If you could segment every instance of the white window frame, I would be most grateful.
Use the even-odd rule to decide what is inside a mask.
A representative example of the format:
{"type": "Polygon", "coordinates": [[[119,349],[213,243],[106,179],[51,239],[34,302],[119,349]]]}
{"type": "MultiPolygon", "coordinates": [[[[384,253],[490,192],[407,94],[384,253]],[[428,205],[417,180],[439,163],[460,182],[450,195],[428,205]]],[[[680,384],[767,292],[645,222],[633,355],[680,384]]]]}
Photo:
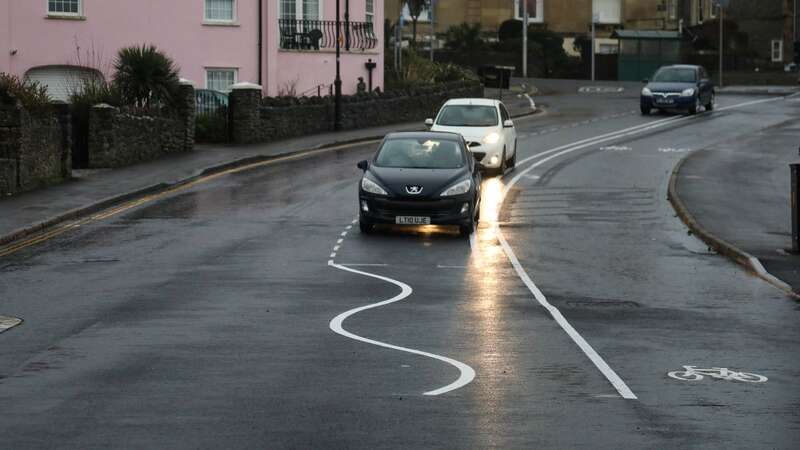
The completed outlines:
{"type": "Polygon", "coordinates": [[[784,52],[783,45],[783,39],[773,39],[771,42],[771,60],[775,63],[779,63],[783,62],[783,56],[784,52]]]}
{"type": "Polygon", "coordinates": [[[365,0],[365,22],[372,23],[374,24],[375,18],[375,0],[365,0]]]}
{"type": "Polygon", "coordinates": [[[207,11],[207,7],[206,2],[209,0],[203,0],[203,22],[210,24],[233,24],[238,23],[238,0],[231,0],[233,3],[233,15],[232,19],[211,19],[206,16],[207,11]]]}
{"type": "MultiPolygon", "coordinates": [[[[304,7],[303,0],[295,0],[295,20],[304,20],[304,7]]],[[[325,0],[318,0],[318,14],[319,20],[324,20],[323,11],[323,5],[325,0]]],[[[278,4],[278,18],[284,18],[282,11],[282,0],[276,0],[278,4]]]]}
{"type": "MultiPolygon", "coordinates": [[[[544,0],[536,0],[536,9],[535,13],[529,10],[528,12],[529,18],[529,23],[544,23],[544,0]]],[[[521,0],[514,0],[514,15],[515,19],[520,20],[524,20],[520,13],[521,0]]]]}
{"type": "MultiPolygon", "coordinates": [[[[209,72],[233,72],[233,82],[231,85],[238,83],[239,77],[239,68],[235,67],[205,67],[205,71],[204,75],[205,79],[204,85],[205,89],[212,90],[216,90],[211,88],[209,85],[209,72]]],[[[216,91],[219,92],[230,92],[230,89],[224,91],[216,91]]]]}
{"type": "Polygon", "coordinates": [[[78,12],[75,13],[71,12],[66,12],[50,11],[50,4],[49,0],[44,0],[46,4],[46,10],[47,16],[56,17],[83,17],[83,0],[77,0],[78,4],[78,12]]]}

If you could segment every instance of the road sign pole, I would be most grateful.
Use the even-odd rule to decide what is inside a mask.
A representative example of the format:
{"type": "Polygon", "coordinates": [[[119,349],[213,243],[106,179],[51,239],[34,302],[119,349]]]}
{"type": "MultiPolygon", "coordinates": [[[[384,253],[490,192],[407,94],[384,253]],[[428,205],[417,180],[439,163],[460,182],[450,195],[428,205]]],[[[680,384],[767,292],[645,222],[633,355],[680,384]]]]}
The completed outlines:
{"type": "Polygon", "coordinates": [[[719,20],[720,24],[719,31],[719,87],[723,87],[724,55],[724,8],[721,2],[719,5],[719,20]]]}
{"type": "Polygon", "coordinates": [[[791,171],[791,201],[792,223],[792,252],[796,254],[800,254],[800,163],[790,165],[791,171]]]}
{"type": "Polygon", "coordinates": [[[593,13],[591,28],[591,81],[595,82],[596,77],[595,72],[596,74],[595,46],[596,34],[595,17],[593,13]]]}

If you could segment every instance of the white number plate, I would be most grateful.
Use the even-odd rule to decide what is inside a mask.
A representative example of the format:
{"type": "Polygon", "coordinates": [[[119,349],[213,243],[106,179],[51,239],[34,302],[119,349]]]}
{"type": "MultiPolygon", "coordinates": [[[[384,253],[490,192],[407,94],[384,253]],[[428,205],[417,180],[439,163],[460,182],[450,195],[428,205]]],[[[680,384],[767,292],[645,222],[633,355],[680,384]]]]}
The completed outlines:
{"type": "Polygon", "coordinates": [[[430,225],[431,222],[430,217],[408,216],[396,216],[396,224],[403,225],[430,225]]]}

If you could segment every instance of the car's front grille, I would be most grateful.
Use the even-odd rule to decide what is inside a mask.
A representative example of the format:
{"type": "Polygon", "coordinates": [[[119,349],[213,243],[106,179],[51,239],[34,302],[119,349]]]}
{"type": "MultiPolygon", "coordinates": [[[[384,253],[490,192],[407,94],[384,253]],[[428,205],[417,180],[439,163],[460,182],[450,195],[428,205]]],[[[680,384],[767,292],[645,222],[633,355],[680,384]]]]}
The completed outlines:
{"type": "Polygon", "coordinates": [[[398,215],[441,217],[460,213],[461,203],[454,200],[425,200],[411,201],[378,199],[373,199],[371,207],[377,214],[390,216],[398,215]]]}

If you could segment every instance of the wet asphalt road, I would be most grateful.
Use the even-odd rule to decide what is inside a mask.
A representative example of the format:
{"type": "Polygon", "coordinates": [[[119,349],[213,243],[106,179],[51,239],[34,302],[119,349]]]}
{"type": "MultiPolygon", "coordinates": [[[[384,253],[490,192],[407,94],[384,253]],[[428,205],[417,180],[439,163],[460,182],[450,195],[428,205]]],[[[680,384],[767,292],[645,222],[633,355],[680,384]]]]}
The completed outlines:
{"type": "MultiPolygon", "coordinates": [[[[365,237],[354,228],[357,163],[375,150],[367,146],[219,177],[0,259],[0,314],[24,318],[24,324],[0,335],[0,430],[5,448],[532,448],[536,447],[639,448],[793,448],[800,437],[800,307],[777,290],[709,251],[686,231],[665,199],[669,173],[685,152],[701,150],[798,117],[799,103],[780,100],[729,109],[690,119],[637,115],[635,98],[626,94],[576,95],[542,97],[549,113],[517,121],[521,159],[563,146],[562,150],[531,159],[503,177],[486,180],[481,226],[471,243],[450,229],[384,229],[365,237]],[[459,380],[460,370],[441,360],[363,343],[334,333],[328,323],[341,312],[401,295],[402,300],[347,317],[342,327],[356,335],[453,359],[474,370],[474,381],[438,396],[422,395],[459,380]],[[768,376],[765,384],[723,380],[679,381],[666,375],[685,366],[721,367],[768,376]],[[544,297],[637,399],[621,397],[621,391],[540,303],[544,297]],[[568,144],[647,123],[661,125],[573,150],[568,144]],[[542,293],[539,297],[519,277],[522,270],[542,293]],[[514,266],[500,241],[506,241],[519,264],[514,266]],[[498,206],[507,185],[513,184],[503,207],[498,206]],[[407,285],[409,292],[374,275],[407,285]]],[[[761,99],[727,96],[718,102],[724,107],[761,99]]]]}

